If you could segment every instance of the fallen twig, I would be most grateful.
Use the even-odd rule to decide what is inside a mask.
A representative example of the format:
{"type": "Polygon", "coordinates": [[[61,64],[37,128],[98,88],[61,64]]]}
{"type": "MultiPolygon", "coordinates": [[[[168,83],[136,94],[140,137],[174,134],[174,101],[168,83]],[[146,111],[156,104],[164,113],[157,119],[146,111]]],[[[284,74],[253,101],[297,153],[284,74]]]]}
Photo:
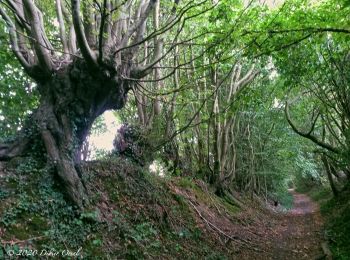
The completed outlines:
{"type": "Polygon", "coordinates": [[[33,240],[39,240],[47,236],[37,236],[39,237],[28,238],[30,239],[21,240],[15,239],[10,241],[0,240],[0,244],[5,245],[11,245],[11,246],[13,245],[25,243],[33,240]]]}
{"type": "Polygon", "coordinates": [[[329,260],[333,259],[332,254],[328,246],[327,242],[322,242],[321,245],[323,251],[325,255],[325,259],[328,260],[329,260]]]}
{"type": "Polygon", "coordinates": [[[255,251],[259,251],[259,252],[263,251],[255,247],[252,248],[251,246],[254,246],[252,243],[244,239],[237,236],[231,236],[227,234],[215,225],[205,218],[202,214],[192,202],[188,197],[188,202],[195,210],[200,217],[200,218],[204,220],[204,221],[208,226],[216,231],[220,234],[224,236],[228,241],[236,241],[238,240],[244,244],[249,248],[254,250],[255,251]]]}

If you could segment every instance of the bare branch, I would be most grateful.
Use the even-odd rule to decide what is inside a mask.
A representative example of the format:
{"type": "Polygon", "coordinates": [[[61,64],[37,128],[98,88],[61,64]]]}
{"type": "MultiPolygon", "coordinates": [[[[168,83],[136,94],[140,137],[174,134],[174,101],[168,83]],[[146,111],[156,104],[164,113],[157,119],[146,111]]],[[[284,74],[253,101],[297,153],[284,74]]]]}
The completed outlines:
{"type": "Polygon", "coordinates": [[[328,32],[341,33],[350,34],[350,30],[343,28],[333,28],[329,27],[321,28],[308,27],[306,28],[286,29],[277,30],[269,29],[265,31],[261,30],[257,31],[244,31],[242,35],[243,36],[249,34],[259,34],[263,33],[272,34],[281,34],[297,32],[301,32],[318,33],[328,32]]]}
{"type": "Polygon", "coordinates": [[[27,72],[30,72],[31,68],[31,64],[26,60],[21,52],[21,51],[18,44],[18,39],[16,29],[14,24],[10,17],[7,14],[4,9],[0,7],[0,14],[6,23],[9,30],[10,40],[12,49],[16,57],[27,72]]]}
{"type": "Polygon", "coordinates": [[[89,65],[93,67],[97,66],[97,61],[95,53],[91,50],[86,38],[84,31],[84,30],[80,17],[80,0],[71,0],[72,10],[73,21],[75,32],[77,39],[77,41],[83,56],[86,61],[89,65]]]}
{"type": "Polygon", "coordinates": [[[66,36],[65,26],[63,17],[62,8],[61,0],[56,0],[56,9],[58,21],[59,22],[60,36],[64,52],[67,53],[69,52],[68,47],[66,36]]]}
{"type": "Polygon", "coordinates": [[[74,27],[72,21],[72,16],[68,11],[65,5],[66,1],[64,0],[60,0],[61,4],[61,8],[63,16],[65,21],[68,26],[69,33],[68,35],[67,46],[68,44],[69,53],[73,54],[76,53],[77,49],[76,42],[76,37],[74,27]]]}
{"type": "Polygon", "coordinates": [[[245,86],[249,83],[258,75],[259,71],[254,69],[256,68],[253,65],[251,68],[244,77],[239,80],[236,84],[237,84],[238,88],[241,88],[245,86]]]}
{"type": "Polygon", "coordinates": [[[23,8],[23,4],[17,4],[13,1],[9,0],[6,0],[8,6],[14,14],[15,16],[16,21],[28,32],[30,32],[30,24],[26,21],[23,8]]]}
{"type": "MultiPolygon", "coordinates": [[[[154,6],[153,21],[154,29],[157,30],[159,29],[159,17],[160,1],[158,0],[156,0],[155,7],[154,6]]],[[[156,54],[154,55],[160,56],[162,51],[162,44],[160,39],[157,38],[159,37],[155,37],[154,40],[154,44],[156,49],[155,52],[156,54]]],[[[155,115],[159,115],[161,112],[160,106],[160,102],[159,97],[157,97],[154,103],[154,111],[155,115]]],[[[154,72],[154,77],[156,80],[160,78],[161,77],[161,73],[160,69],[155,69],[154,72]]],[[[156,81],[155,84],[155,89],[157,90],[160,88],[161,84],[159,81],[156,81]]],[[[139,41],[138,38],[137,41],[139,41]]],[[[157,62],[160,63],[160,62],[161,61],[157,62]]]]}
{"type": "Polygon", "coordinates": [[[117,52],[121,49],[127,46],[128,41],[130,38],[132,34],[134,34],[136,31],[136,35],[139,30],[142,30],[142,26],[143,26],[155,5],[157,0],[149,0],[149,2],[146,9],[140,14],[139,20],[135,25],[130,27],[127,32],[123,37],[121,41],[121,42],[117,48],[118,51],[117,52]]]}
{"type": "Polygon", "coordinates": [[[108,17],[109,16],[111,7],[110,2],[109,0],[104,0],[103,3],[103,7],[101,15],[101,21],[99,31],[99,44],[98,42],[99,49],[99,53],[98,62],[101,63],[102,63],[103,57],[103,50],[105,45],[108,45],[108,40],[110,32],[110,26],[109,22],[108,17]]]}
{"type": "MultiPolygon", "coordinates": [[[[184,18],[175,35],[173,42],[169,48],[164,54],[162,53],[163,47],[163,41],[159,40],[157,45],[155,47],[155,51],[154,51],[152,60],[147,65],[141,66],[134,68],[132,74],[134,77],[139,79],[149,74],[158,62],[168,55],[175,47],[176,45],[180,44],[177,40],[185,25],[186,21],[191,19],[204,13],[215,7],[213,6],[210,7],[192,15],[184,18]]],[[[171,22],[159,30],[156,30],[150,35],[145,39],[138,42],[139,43],[134,43],[129,46],[124,48],[129,48],[136,45],[141,43],[147,39],[155,38],[156,37],[165,31],[170,30],[175,24],[179,23],[185,13],[189,10],[204,3],[206,0],[195,5],[191,5],[183,10],[177,18],[170,19],[171,22]]],[[[190,41],[192,40],[187,40],[190,41]]]]}
{"type": "Polygon", "coordinates": [[[48,41],[44,30],[40,16],[40,12],[32,0],[23,0],[24,7],[28,14],[28,18],[31,22],[31,32],[32,36],[35,40],[33,43],[37,55],[39,63],[42,68],[47,74],[51,74],[53,67],[53,63],[49,52],[50,46],[47,45],[48,41]],[[46,48],[42,46],[48,46],[46,48]]]}
{"type": "Polygon", "coordinates": [[[77,49],[76,40],[76,35],[75,30],[73,24],[70,28],[69,37],[69,43],[68,41],[69,51],[71,53],[76,53],[77,49]]]}
{"type": "MultiPolygon", "coordinates": [[[[82,23],[85,35],[86,38],[88,43],[91,48],[96,48],[96,36],[94,32],[97,32],[98,24],[100,21],[100,13],[94,13],[93,6],[90,1],[81,1],[82,9],[81,8],[82,19],[82,23]]],[[[102,12],[101,5],[100,7],[99,1],[95,0],[93,0],[93,2],[98,8],[100,12],[102,12]]]]}

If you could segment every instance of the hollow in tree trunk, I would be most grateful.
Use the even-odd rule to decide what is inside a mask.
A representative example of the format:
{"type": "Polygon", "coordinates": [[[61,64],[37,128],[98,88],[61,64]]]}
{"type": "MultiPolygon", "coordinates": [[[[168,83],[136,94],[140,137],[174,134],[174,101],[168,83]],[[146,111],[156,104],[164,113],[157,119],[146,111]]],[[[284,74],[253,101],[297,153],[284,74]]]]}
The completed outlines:
{"type": "MultiPolygon", "coordinates": [[[[96,70],[90,71],[84,61],[78,60],[60,71],[47,81],[43,80],[39,83],[38,88],[41,95],[40,104],[31,117],[30,122],[21,132],[26,134],[20,134],[16,141],[11,144],[3,145],[0,151],[0,159],[9,159],[21,155],[28,149],[31,140],[40,136],[45,146],[49,163],[54,167],[56,172],[62,181],[69,197],[75,203],[81,207],[88,202],[84,186],[76,168],[80,160],[80,152],[84,141],[95,119],[105,111],[111,109],[119,109],[124,106],[129,88],[129,82],[121,79],[117,72],[113,72],[106,69],[96,70]],[[30,127],[30,131],[26,130],[30,127]]],[[[128,69],[124,68],[124,75],[129,73],[128,69]]]]}
{"type": "MultiPolygon", "coordinates": [[[[161,11],[167,11],[166,8],[160,9],[160,0],[140,1],[127,1],[121,4],[116,1],[105,0],[99,8],[90,8],[85,1],[76,0],[66,1],[58,0],[48,3],[56,12],[56,16],[45,11],[46,20],[57,20],[58,28],[53,29],[44,22],[43,6],[32,0],[21,0],[19,1],[0,1],[0,22],[4,22],[13,53],[23,68],[25,73],[36,82],[40,96],[40,105],[33,113],[14,142],[0,145],[0,160],[7,160],[25,153],[33,140],[41,139],[46,147],[48,162],[53,165],[73,202],[82,207],[87,200],[83,184],[76,168],[80,158],[81,147],[95,119],[106,110],[122,108],[126,101],[126,95],[132,83],[150,74],[163,57],[163,41],[160,36],[182,20],[177,18],[177,1],[174,5],[171,15],[167,19],[162,30],[157,30],[161,11]],[[142,46],[147,46],[152,41],[153,47],[146,57],[142,57],[142,46]],[[55,35],[59,30],[59,39],[52,43],[48,35],[55,35]],[[151,25],[147,21],[151,15],[156,25],[151,25]],[[95,17],[96,21],[91,21],[91,17],[95,17]]],[[[174,46],[167,46],[169,52],[174,46]]]]}

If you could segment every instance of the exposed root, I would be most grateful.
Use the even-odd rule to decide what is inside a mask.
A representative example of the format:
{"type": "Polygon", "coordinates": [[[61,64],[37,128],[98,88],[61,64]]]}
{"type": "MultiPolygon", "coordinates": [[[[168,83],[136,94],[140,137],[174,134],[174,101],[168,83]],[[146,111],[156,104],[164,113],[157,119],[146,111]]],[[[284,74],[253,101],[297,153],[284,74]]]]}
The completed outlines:
{"type": "Polygon", "coordinates": [[[7,161],[15,157],[18,157],[22,155],[27,149],[30,142],[30,139],[28,138],[20,138],[14,142],[10,143],[4,143],[0,144],[0,161],[7,161]]]}

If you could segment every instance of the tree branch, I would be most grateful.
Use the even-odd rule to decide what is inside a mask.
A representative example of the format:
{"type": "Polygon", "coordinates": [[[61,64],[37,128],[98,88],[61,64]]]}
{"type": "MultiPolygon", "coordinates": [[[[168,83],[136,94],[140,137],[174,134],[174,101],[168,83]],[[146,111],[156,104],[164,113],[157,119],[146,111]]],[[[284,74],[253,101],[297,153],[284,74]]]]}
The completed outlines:
{"type": "MultiPolygon", "coordinates": [[[[156,45],[154,51],[152,60],[147,64],[143,66],[139,66],[133,69],[132,72],[133,77],[140,79],[144,77],[150,73],[157,63],[170,53],[175,47],[180,44],[177,40],[181,32],[182,31],[187,20],[191,19],[212,9],[214,7],[210,7],[190,16],[184,18],[181,25],[177,31],[173,38],[174,38],[173,42],[167,51],[163,55],[163,41],[160,39],[156,45]]],[[[160,30],[156,30],[147,37],[147,38],[136,43],[134,43],[129,46],[123,48],[130,48],[143,42],[151,38],[155,38],[159,35],[165,31],[169,30],[176,24],[180,21],[185,13],[192,8],[204,4],[205,0],[198,4],[190,6],[184,9],[177,18],[171,19],[170,18],[171,22],[160,30]]]]}
{"type": "Polygon", "coordinates": [[[65,1],[60,0],[61,4],[61,8],[64,19],[67,24],[69,29],[69,33],[67,42],[69,50],[69,53],[73,54],[76,53],[77,49],[76,42],[76,37],[74,27],[72,21],[71,15],[68,11],[65,5],[65,1]]]}
{"type": "Polygon", "coordinates": [[[9,31],[10,39],[12,50],[22,66],[23,66],[26,71],[30,74],[30,73],[32,66],[24,57],[19,47],[18,43],[18,39],[16,29],[14,24],[10,17],[7,14],[4,9],[0,7],[0,14],[2,18],[3,18],[7,25],[7,27],[9,31]]]}
{"type": "Polygon", "coordinates": [[[56,9],[58,21],[59,22],[60,36],[64,52],[67,53],[69,52],[68,47],[68,43],[67,43],[65,27],[62,10],[62,7],[61,0],[56,0],[56,9]]]}
{"type": "Polygon", "coordinates": [[[77,40],[79,46],[83,56],[87,63],[93,68],[97,66],[97,61],[95,53],[91,50],[86,38],[81,20],[80,19],[80,0],[71,0],[72,10],[73,23],[77,40]]]}
{"type": "Polygon", "coordinates": [[[17,6],[20,4],[16,4],[14,1],[8,0],[6,0],[7,3],[10,10],[14,13],[15,17],[15,18],[20,25],[29,33],[30,31],[30,25],[26,20],[24,14],[23,5],[24,4],[20,3],[21,6],[17,6]]]}
{"type": "Polygon", "coordinates": [[[136,35],[138,31],[142,29],[142,26],[146,21],[151,12],[155,5],[157,0],[150,0],[147,7],[140,15],[139,20],[135,25],[130,27],[127,32],[123,37],[121,41],[121,42],[117,48],[118,51],[114,53],[116,54],[122,49],[127,46],[127,43],[130,38],[132,34],[134,34],[136,31],[136,35]]]}
{"type": "Polygon", "coordinates": [[[308,27],[306,28],[289,29],[275,30],[270,30],[262,31],[264,30],[252,31],[244,31],[242,35],[243,36],[249,34],[267,33],[268,34],[279,34],[295,32],[304,32],[317,33],[328,32],[343,33],[350,34],[350,30],[343,28],[329,28],[331,27],[321,28],[308,27]]]}
{"type": "MultiPolygon", "coordinates": [[[[106,38],[104,35],[106,23],[106,21],[108,26],[108,20],[107,20],[109,13],[110,7],[110,3],[108,0],[104,0],[103,3],[103,8],[101,14],[101,21],[99,31],[99,44],[98,42],[99,51],[98,62],[101,63],[102,63],[103,57],[103,50],[105,42],[105,38],[106,38]]],[[[108,39],[108,36],[107,37],[108,39]]]]}
{"type": "Polygon", "coordinates": [[[308,132],[306,133],[298,129],[292,121],[289,112],[289,105],[287,101],[285,104],[285,112],[286,118],[289,124],[292,128],[294,132],[295,132],[299,135],[310,140],[317,145],[330,151],[334,153],[335,153],[339,154],[340,152],[338,149],[320,140],[310,132],[308,132]]]}
{"type": "Polygon", "coordinates": [[[47,44],[48,42],[40,17],[39,11],[32,0],[23,0],[24,7],[28,14],[28,18],[31,22],[31,32],[32,36],[35,40],[33,42],[36,53],[38,57],[39,64],[46,73],[50,75],[53,68],[53,63],[48,49],[51,48],[47,44]],[[46,46],[49,48],[42,47],[46,46]]]}
{"type": "Polygon", "coordinates": [[[241,88],[245,86],[249,83],[258,75],[259,71],[255,69],[254,65],[253,65],[243,78],[242,78],[237,82],[237,86],[239,86],[236,88],[241,88]]]}

